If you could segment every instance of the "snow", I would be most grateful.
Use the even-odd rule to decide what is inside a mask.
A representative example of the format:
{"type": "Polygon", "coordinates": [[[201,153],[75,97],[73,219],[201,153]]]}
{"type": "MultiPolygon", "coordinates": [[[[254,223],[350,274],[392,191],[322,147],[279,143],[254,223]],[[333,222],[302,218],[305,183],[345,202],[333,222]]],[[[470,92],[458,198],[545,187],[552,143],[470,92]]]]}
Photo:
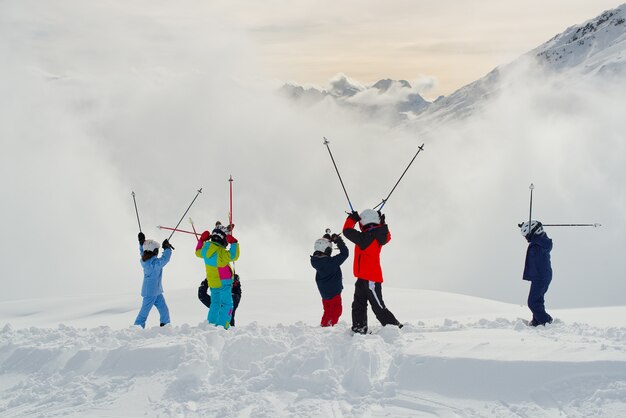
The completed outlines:
{"type": "Polygon", "coordinates": [[[557,69],[581,67],[582,72],[588,73],[607,64],[618,63],[623,67],[622,53],[626,39],[626,4],[615,9],[604,12],[599,16],[584,23],[570,28],[539,47],[534,51],[547,65],[557,69]]]}
{"type": "Polygon", "coordinates": [[[346,279],[343,297],[344,314],[336,328],[320,328],[321,304],[312,277],[310,281],[284,280],[254,280],[242,283],[243,297],[237,313],[237,326],[227,330],[206,325],[206,308],[195,298],[196,288],[165,292],[173,319],[172,328],[158,328],[158,313],[153,309],[146,330],[130,328],[140,304],[139,295],[121,295],[22,300],[0,303],[0,416],[117,416],[334,417],[391,416],[483,417],[622,416],[626,415],[626,306],[549,311],[557,320],[547,327],[529,328],[518,318],[529,318],[527,307],[456,294],[433,291],[384,287],[386,305],[406,324],[403,328],[380,327],[369,312],[373,334],[352,336],[349,331],[352,284],[346,279]]]}
{"type": "MultiPolygon", "coordinates": [[[[252,68],[245,41],[206,20],[206,12],[191,20],[186,7],[158,8],[102,6],[103,20],[71,0],[37,14],[8,2],[4,27],[5,96],[21,99],[5,106],[3,179],[7,223],[2,274],[5,281],[0,309],[0,416],[402,417],[407,416],[468,417],[626,417],[626,306],[554,310],[550,302],[584,294],[585,303],[618,299],[623,276],[623,152],[623,82],[613,84],[610,75],[623,75],[624,7],[585,34],[584,44],[568,40],[580,25],[527,54],[567,49],[569,56],[549,61],[577,86],[595,75],[610,84],[613,95],[556,87],[568,95],[536,94],[522,61],[496,69],[482,79],[437,102],[438,113],[428,115],[437,127],[471,114],[484,98],[495,98],[496,107],[450,136],[441,131],[419,173],[402,186],[417,193],[396,204],[394,251],[385,254],[385,301],[406,326],[401,329],[377,326],[370,312],[373,335],[350,335],[351,282],[346,278],[343,316],[337,327],[320,329],[321,304],[310,269],[306,282],[298,272],[307,270],[307,251],[320,228],[344,213],[317,198],[329,195],[329,183],[344,201],[328,161],[321,165],[308,146],[323,135],[343,137],[344,157],[348,150],[382,157],[416,147],[400,140],[372,148],[391,132],[373,124],[339,123],[340,118],[304,119],[279,105],[225,82],[252,68]],[[139,308],[140,268],[131,254],[136,254],[129,184],[144,186],[139,206],[151,224],[177,218],[193,193],[181,184],[196,184],[198,167],[206,167],[208,155],[212,171],[244,177],[237,212],[247,253],[239,265],[243,274],[243,296],[235,327],[228,331],[205,324],[206,312],[191,284],[201,279],[198,262],[180,238],[180,255],[165,270],[165,286],[174,326],[160,329],[156,312],[151,313],[147,330],[130,329],[139,308]],[[558,231],[554,258],[555,280],[547,297],[549,311],[557,320],[547,327],[527,328],[520,318],[530,318],[526,306],[459,294],[393,287],[399,283],[487,293],[514,294],[524,284],[518,277],[524,244],[514,225],[526,212],[528,175],[541,178],[541,211],[559,219],[605,214],[599,221],[612,227],[594,239],[588,231],[558,231]],[[223,151],[237,159],[213,158],[216,144],[206,140],[207,132],[229,144],[223,151]],[[515,71],[525,74],[512,91],[503,95],[500,91],[515,71]],[[48,240],[33,263],[33,238],[48,240]],[[138,292],[103,295],[103,287],[126,292],[132,282],[138,292]],[[83,293],[86,285],[94,296],[58,297],[61,292],[83,293]],[[267,280],[267,274],[280,274],[301,280],[267,280]],[[529,162],[519,150],[541,149],[529,162]],[[8,300],[11,296],[36,293],[33,299],[8,300]],[[173,154],[190,158],[171,167],[173,154]],[[307,130],[307,142],[291,141],[307,130]],[[267,152],[269,138],[280,153],[267,152]],[[549,126],[561,122],[566,128],[556,132],[549,126]],[[108,27],[116,21],[116,31],[91,30],[108,27]],[[286,185],[283,170],[293,174],[286,185]],[[258,275],[247,282],[245,271],[258,275]],[[179,21],[191,27],[181,32],[179,21]]],[[[345,77],[334,80],[336,92],[365,101],[416,98],[404,86],[362,95],[364,86],[345,77]]],[[[204,214],[204,224],[215,221],[215,195],[192,215],[204,214]]],[[[366,194],[353,179],[350,190],[370,200],[376,177],[366,194]]],[[[356,179],[363,173],[346,164],[347,178],[356,179]]],[[[392,185],[396,175],[390,170],[378,177],[392,185]]]]}

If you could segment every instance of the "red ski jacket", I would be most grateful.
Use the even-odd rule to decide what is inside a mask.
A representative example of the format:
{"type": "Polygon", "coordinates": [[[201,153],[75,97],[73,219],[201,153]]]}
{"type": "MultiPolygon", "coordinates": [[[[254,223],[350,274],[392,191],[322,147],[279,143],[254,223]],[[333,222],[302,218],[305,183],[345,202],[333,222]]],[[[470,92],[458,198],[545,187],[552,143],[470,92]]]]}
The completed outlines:
{"type": "Polygon", "coordinates": [[[343,229],[343,233],[346,238],[355,244],[355,250],[353,271],[355,277],[366,280],[376,282],[383,282],[382,270],[380,263],[380,253],[383,245],[390,241],[391,237],[387,224],[376,225],[368,228],[363,231],[358,231],[354,229],[356,222],[348,217],[345,222],[343,229]]]}

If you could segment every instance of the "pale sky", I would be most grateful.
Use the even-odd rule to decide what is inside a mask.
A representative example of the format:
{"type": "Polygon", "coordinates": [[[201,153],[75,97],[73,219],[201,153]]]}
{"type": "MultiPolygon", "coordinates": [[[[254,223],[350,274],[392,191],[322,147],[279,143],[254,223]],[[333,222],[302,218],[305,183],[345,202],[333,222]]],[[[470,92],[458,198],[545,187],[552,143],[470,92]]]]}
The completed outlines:
{"type": "Polygon", "coordinates": [[[425,93],[427,97],[434,98],[441,94],[445,95],[481,77],[497,66],[508,62],[543,43],[570,26],[581,23],[621,4],[618,0],[528,0],[521,2],[494,0],[469,1],[465,0],[401,0],[386,2],[371,0],[352,0],[336,1],[302,0],[291,2],[283,0],[270,0],[262,2],[230,1],[222,3],[226,17],[244,28],[258,48],[259,58],[269,75],[286,81],[291,80],[304,84],[325,85],[330,78],[341,72],[368,85],[382,78],[404,79],[414,81],[423,77],[434,77],[437,81],[435,88],[425,93]]]}

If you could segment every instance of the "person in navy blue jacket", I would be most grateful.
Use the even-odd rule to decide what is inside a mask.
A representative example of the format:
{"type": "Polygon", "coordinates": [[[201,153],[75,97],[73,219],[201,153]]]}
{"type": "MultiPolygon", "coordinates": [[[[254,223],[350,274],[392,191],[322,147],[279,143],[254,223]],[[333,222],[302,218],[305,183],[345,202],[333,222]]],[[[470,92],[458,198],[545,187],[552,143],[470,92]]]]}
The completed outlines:
{"type": "Polygon", "coordinates": [[[162,277],[163,267],[169,262],[173,248],[169,243],[167,239],[163,241],[162,245],[163,249],[163,254],[159,259],[158,252],[160,246],[158,242],[151,240],[146,240],[144,233],[138,233],[139,247],[141,258],[140,262],[144,272],[144,276],[141,293],[143,300],[142,305],[135,321],[134,325],[144,328],[149,313],[154,305],[160,313],[160,326],[164,326],[170,323],[169,309],[163,296],[162,277]]]}
{"type": "Polygon", "coordinates": [[[314,247],[314,254],[310,257],[311,265],[316,271],[315,279],[322,299],[323,309],[323,315],[321,321],[321,327],[327,327],[336,325],[342,313],[342,305],[341,294],[343,287],[341,265],[348,257],[349,251],[342,238],[336,234],[325,234],[323,238],[316,240],[314,247]],[[339,254],[331,257],[332,249],[332,243],[336,244],[339,250],[339,254]]]}
{"type": "Polygon", "coordinates": [[[552,280],[552,272],[550,254],[553,247],[552,241],[547,235],[540,221],[532,221],[529,226],[527,221],[521,225],[521,229],[522,235],[526,238],[529,243],[526,255],[524,270],[523,275],[523,279],[531,282],[531,285],[528,298],[528,306],[534,316],[528,324],[534,327],[548,323],[552,323],[553,319],[545,310],[545,295],[552,280]]]}

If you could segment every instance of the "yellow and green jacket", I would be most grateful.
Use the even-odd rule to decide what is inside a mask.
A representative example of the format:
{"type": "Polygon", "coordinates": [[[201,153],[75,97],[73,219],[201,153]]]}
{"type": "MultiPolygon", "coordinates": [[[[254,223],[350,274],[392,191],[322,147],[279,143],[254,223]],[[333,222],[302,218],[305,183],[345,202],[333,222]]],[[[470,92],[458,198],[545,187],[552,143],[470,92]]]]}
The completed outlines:
{"type": "Polygon", "coordinates": [[[239,258],[239,242],[230,244],[229,250],[217,243],[210,241],[205,241],[201,248],[196,249],[196,256],[204,259],[207,280],[209,288],[218,288],[222,287],[221,280],[232,280],[232,272],[229,263],[235,261],[239,258]]]}

